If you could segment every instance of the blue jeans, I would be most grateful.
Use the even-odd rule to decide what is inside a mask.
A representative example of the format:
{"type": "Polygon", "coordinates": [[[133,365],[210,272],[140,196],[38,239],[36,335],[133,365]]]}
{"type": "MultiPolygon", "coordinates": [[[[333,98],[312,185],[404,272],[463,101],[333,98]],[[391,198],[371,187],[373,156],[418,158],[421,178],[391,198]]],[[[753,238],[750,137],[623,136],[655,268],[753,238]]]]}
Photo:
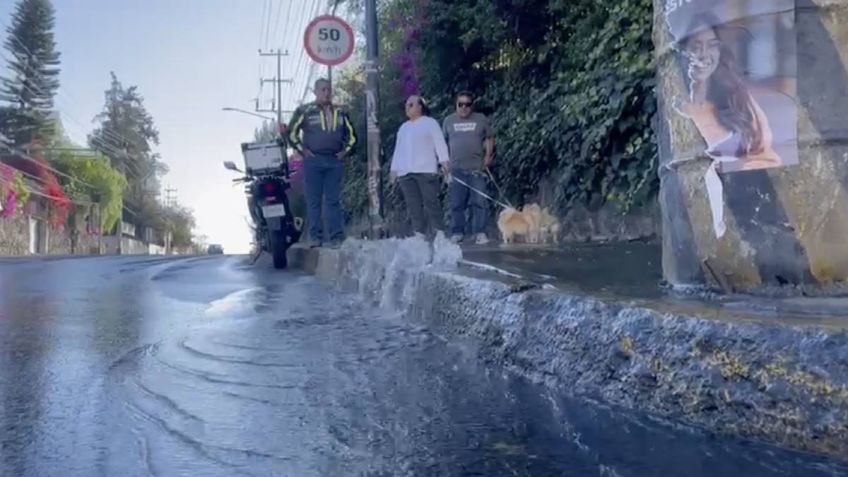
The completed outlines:
{"type": "Polygon", "coordinates": [[[343,161],[334,156],[320,155],[303,159],[305,186],[305,193],[307,205],[309,235],[311,240],[322,242],[327,239],[332,240],[344,240],[343,221],[340,199],[344,166],[343,161]],[[322,200],[326,209],[328,232],[327,237],[323,233],[322,200]]]}
{"type": "MultiPolygon", "coordinates": [[[[449,189],[449,198],[452,223],[451,234],[456,235],[464,235],[466,224],[466,212],[470,206],[472,213],[472,234],[485,233],[487,224],[488,206],[487,199],[457,181],[451,181],[449,189]]],[[[487,178],[482,172],[466,170],[451,170],[452,175],[480,191],[488,194],[487,187],[487,178]]]]}

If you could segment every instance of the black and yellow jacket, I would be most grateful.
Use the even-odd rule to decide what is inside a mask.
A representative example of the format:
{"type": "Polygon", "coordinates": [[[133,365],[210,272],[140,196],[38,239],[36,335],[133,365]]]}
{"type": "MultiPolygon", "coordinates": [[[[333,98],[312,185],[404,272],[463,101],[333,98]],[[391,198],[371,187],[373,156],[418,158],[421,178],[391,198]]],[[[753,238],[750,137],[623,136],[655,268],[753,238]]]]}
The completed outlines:
{"type": "Polygon", "coordinates": [[[289,141],[293,148],[301,152],[305,148],[317,155],[334,155],[344,150],[349,154],[356,145],[357,140],[354,128],[347,112],[337,106],[331,107],[331,113],[327,114],[320,106],[314,103],[302,105],[295,110],[290,122],[289,141]]]}

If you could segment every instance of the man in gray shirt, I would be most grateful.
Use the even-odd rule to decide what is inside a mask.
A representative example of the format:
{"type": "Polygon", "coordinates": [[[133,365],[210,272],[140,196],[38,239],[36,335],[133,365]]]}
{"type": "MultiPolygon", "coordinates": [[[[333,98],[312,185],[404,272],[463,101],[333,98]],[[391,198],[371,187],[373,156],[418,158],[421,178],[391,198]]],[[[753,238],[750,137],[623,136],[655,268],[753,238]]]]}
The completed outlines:
{"type": "MultiPolygon", "coordinates": [[[[463,91],[456,96],[456,112],[448,116],[443,123],[443,131],[446,137],[450,155],[450,168],[452,176],[480,191],[486,192],[487,180],[485,171],[493,162],[494,136],[486,116],[473,111],[473,99],[471,93],[463,91]]],[[[477,244],[487,244],[486,228],[488,215],[487,199],[458,181],[451,181],[449,188],[449,196],[452,224],[451,228],[452,240],[456,243],[461,242],[464,236],[466,223],[466,213],[470,205],[472,214],[471,231],[475,236],[477,244]]]]}

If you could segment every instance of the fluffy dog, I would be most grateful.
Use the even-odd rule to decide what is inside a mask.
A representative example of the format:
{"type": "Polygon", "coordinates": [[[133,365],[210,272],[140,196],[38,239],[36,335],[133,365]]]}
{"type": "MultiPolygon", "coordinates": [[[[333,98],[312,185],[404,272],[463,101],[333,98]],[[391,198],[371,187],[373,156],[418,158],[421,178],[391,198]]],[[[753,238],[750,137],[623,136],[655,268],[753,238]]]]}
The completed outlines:
{"type": "Polygon", "coordinates": [[[559,244],[559,236],[561,228],[561,225],[557,217],[551,214],[548,208],[543,208],[541,212],[541,219],[540,230],[543,242],[547,242],[549,241],[555,244],[559,244]]]}
{"type": "Polygon", "coordinates": [[[536,202],[523,206],[522,211],[529,220],[530,226],[527,237],[527,242],[533,244],[539,243],[541,239],[541,229],[543,218],[543,210],[536,202]]]}
{"type": "Polygon", "coordinates": [[[497,224],[505,244],[514,243],[516,237],[522,237],[529,243],[538,243],[540,236],[542,217],[542,209],[536,204],[532,204],[524,207],[521,211],[509,206],[500,212],[497,224]]]}
{"type": "Polygon", "coordinates": [[[497,223],[499,229],[504,243],[507,244],[514,242],[516,236],[528,237],[531,225],[530,221],[525,214],[512,207],[507,207],[500,212],[497,223]]]}
{"type": "Polygon", "coordinates": [[[561,224],[557,217],[552,214],[548,208],[542,208],[538,203],[532,203],[525,206],[520,210],[508,207],[500,212],[497,224],[505,244],[514,243],[516,238],[520,237],[529,244],[548,243],[558,244],[561,224]]]}

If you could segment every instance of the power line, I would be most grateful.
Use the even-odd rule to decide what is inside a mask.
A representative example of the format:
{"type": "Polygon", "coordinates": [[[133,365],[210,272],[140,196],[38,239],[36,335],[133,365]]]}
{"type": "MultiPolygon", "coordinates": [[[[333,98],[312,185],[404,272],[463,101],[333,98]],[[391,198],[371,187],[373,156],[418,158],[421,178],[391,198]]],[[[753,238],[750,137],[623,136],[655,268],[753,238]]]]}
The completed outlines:
{"type": "MultiPolygon", "coordinates": [[[[288,22],[291,17],[291,13],[294,1],[295,0],[289,0],[288,3],[288,7],[286,15],[286,21],[288,22]]],[[[280,45],[280,46],[284,46],[282,41],[281,40],[280,45]]]]}
{"type": "MultiPolygon", "coordinates": [[[[123,153],[115,149],[119,145],[112,143],[107,145],[105,142],[101,142],[100,147],[107,152],[117,157],[125,157],[127,153],[123,153]]],[[[120,141],[121,139],[128,141],[125,137],[121,136],[116,133],[112,132],[107,128],[100,128],[104,135],[103,140],[106,141],[120,141]]],[[[37,92],[32,87],[38,88],[37,85],[30,86],[22,83],[22,88],[34,94],[37,92]]],[[[82,124],[69,113],[67,113],[68,118],[78,125],[82,124]]],[[[11,61],[1,51],[0,53],[0,57],[7,61],[11,61]]],[[[45,94],[44,90],[39,89],[37,93],[45,94]]],[[[137,168],[134,171],[135,174],[140,174],[137,168]]],[[[82,129],[78,129],[77,132],[82,131],[82,129]]],[[[27,48],[23,45],[21,46],[25,48],[27,48]]],[[[133,167],[136,167],[133,163],[133,167]]]]}
{"type": "MultiPolygon", "coordinates": [[[[274,29],[271,35],[271,39],[272,38],[276,41],[277,34],[283,7],[283,0],[278,0],[278,7],[277,12],[274,29]]],[[[289,5],[291,8],[291,0],[289,0],[289,5]]]]}
{"type": "MultiPolygon", "coordinates": [[[[288,106],[291,108],[295,107],[300,102],[296,91],[300,91],[300,86],[307,88],[310,77],[309,64],[309,59],[306,54],[305,50],[302,46],[298,48],[299,54],[294,66],[293,73],[296,83],[290,92],[291,93],[287,99],[288,106]]],[[[321,11],[321,0],[312,0],[310,5],[304,7],[295,25],[291,28],[294,37],[293,40],[299,42],[301,37],[300,34],[305,28],[308,22],[321,11]]]]}
{"type": "Polygon", "coordinates": [[[273,0],[268,0],[268,8],[267,21],[267,25],[265,29],[265,39],[264,44],[265,48],[268,48],[269,44],[270,27],[271,21],[271,17],[273,13],[273,0]]]}
{"type": "MultiPolygon", "coordinates": [[[[31,188],[24,184],[24,188],[31,194],[45,198],[53,200],[61,200],[63,197],[52,196],[31,188]]],[[[69,203],[86,206],[94,205],[97,203],[85,201],[74,200],[68,197],[63,198],[69,202],[69,203]]],[[[0,182],[4,183],[8,185],[15,185],[12,181],[0,177],[0,182]]]]}
{"type": "MultiPolygon", "coordinates": [[[[298,102],[302,104],[306,100],[311,84],[310,84],[317,75],[318,64],[309,60],[304,50],[302,53],[305,61],[306,69],[303,86],[303,95],[300,97],[298,102]]],[[[334,13],[337,3],[333,0],[328,0],[327,9],[329,14],[331,7],[334,13]]],[[[316,5],[320,11],[320,3],[316,5]]]]}
{"type": "Polygon", "coordinates": [[[293,47],[297,45],[296,51],[300,52],[286,68],[293,73],[293,88],[288,89],[284,98],[284,104],[287,109],[291,109],[292,100],[296,95],[295,91],[299,90],[301,81],[299,64],[302,63],[304,53],[302,48],[297,43],[306,21],[311,13],[315,11],[315,0],[310,0],[310,3],[300,6],[300,11],[294,15],[291,14],[294,2],[290,0],[285,20],[284,34],[281,43],[282,46],[290,45],[293,47]]]}
{"type": "MultiPolygon", "coordinates": [[[[110,153],[119,158],[126,158],[128,154],[115,149],[121,147],[123,143],[136,144],[135,140],[131,140],[121,134],[106,127],[101,124],[101,132],[103,136],[103,140],[113,141],[108,148],[106,142],[101,142],[100,145],[106,152],[110,153]]],[[[10,36],[25,52],[29,59],[33,59],[35,56],[31,50],[16,37],[10,36]]],[[[35,93],[33,86],[41,94],[48,94],[35,83],[31,87],[25,83],[21,86],[31,93],[35,93]]],[[[131,165],[137,178],[140,177],[141,173],[136,164],[123,160],[123,164],[131,165]]],[[[69,119],[81,127],[83,132],[85,128],[70,112],[66,112],[69,119]]],[[[6,62],[12,62],[1,51],[0,54],[6,62]]],[[[65,95],[57,88],[56,96],[62,97],[65,95]]],[[[32,71],[34,68],[27,63],[27,67],[32,71]]],[[[0,24],[8,29],[8,26],[1,21],[0,24]]],[[[72,102],[66,97],[68,103],[72,102]]],[[[122,171],[126,174],[126,170],[122,171]]]]}
{"type": "Polygon", "coordinates": [[[263,0],[262,12],[260,16],[260,27],[258,43],[259,43],[259,48],[262,48],[263,44],[264,31],[265,19],[267,13],[270,0],[263,0]]]}
{"type": "MultiPolygon", "coordinates": [[[[16,37],[10,35],[10,38],[18,44],[24,51],[28,57],[28,59],[32,59],[36,57],[27,46],[16,37]]],[[[66,95],[62,92],[61,88],[57,88],[56,96],[63,98],[69,103],[73,102],[66,95]]],[[[112,131],[110,134],[119,139],[120,141],[133,142],[116,132],[112,131]]],[[[34,84],[31,86],[36,88],[40,94],[48,94],[37,85],[34,84]]],[[[74,118],[69,112],[68,117],[80,125],[82,124],[74,118]]],[[[9,26],[5,23],[0,21],[0,25],[9,30],[9,26]]],[[[30,86],[24,84],[23,86],[27,88],[31,93],[34,92],[30,86]]],[[[7,62],[12,63],[1,51],[0,53],[7,62]]],[[[32,71],[34,67],[30,66],[27,62],[26,66],[32,71]]]]}
{"type": "MultiPolygon", "coordinates": [[[[50,171],[62,176],[78,182],[91,188],[96,189],[95,187],[79,179],[63,173],[31,157],[20,151],[4,145],[11,152],[16,153],[27,160],[35,162],[50,171]]],[[[119,133],[109,129],[101,125],[101,131],[104,136],[104,140],[118,141],[118,144],[113,144],[109,146],[117,146],[124,143],[135,144],[135,141],[131,140],[119,133]]],[[[29,48],[13,35],[8,36],[19,45],[25,52],[30,60],[36,57],[29,48]]],[[[127,153],[116,152],[115,149],[107,149],[105,144],[101,142],[101,147],[119,157],[125,158],[127,153]]],[[[137,216],[140,214],[123,204],[123,209],[128,211],[137,216]]],[[[140,176],[140,172],[135,164],[132,165],[138,178],[140,176]]],[[[81,125],[70,113],[67,113],[68,117],[74,122],[81,125]]],[[[61,90],[57,88],[55,96],[63,97],[61,90]]],[[[22,86],[26,88],[31,94],[34,91],[28,85],[24,84],[22,86]]],[[[41,94],[46,94],[41,88],[34,84],[32,86],[38,89],[41,94]]],[[[9,30],[9,26],[4,22],[0,22],[0,25],[9,30]]],[[[2,56],[6,61],[12,63],[4,54],[2,56]]],[[[132,164],[123,160],[122,164],[126,165],[132,164]]],[[[27,62],[26,66],[32,70],[33,68],[27,62]]],[[[64,97],[70,103],[70,98],[64,97]]],[[[122,172],[126,175],[126,168],[122,172]]],[[[270,24],[270,17],[267,22],[270,24]]]]}
{"type": "Polygon", "coordinates": [[[28,155],[23,151],[4,144],[0,144],[1,147],[29,161],[40,165],[49,171],[72,180],[89,187],[94,190],[97,190],[98,188],[82,180],[64,173],[46,164],[46,161],[40,161],[28,155]]]}

